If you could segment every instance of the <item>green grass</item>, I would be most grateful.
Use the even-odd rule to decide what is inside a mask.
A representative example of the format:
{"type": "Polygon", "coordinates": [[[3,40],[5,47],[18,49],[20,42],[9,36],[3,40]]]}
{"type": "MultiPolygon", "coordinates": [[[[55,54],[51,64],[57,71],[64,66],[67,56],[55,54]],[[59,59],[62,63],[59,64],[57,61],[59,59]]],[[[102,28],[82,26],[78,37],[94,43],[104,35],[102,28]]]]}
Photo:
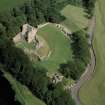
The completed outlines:
{"type": "Polygon", "coordinates": [[[29,43],[25,41],[20,42],[16,43],[16,45],[17,47],[22,49],[26,49],[26,48],[30,50],[35,50],[34,42],[29,43]]]}
{"type": "Polygon", "coordinates": [[[21,105],[45,105],[44,102],[43,102],[34,96],[32,94],[27,87],[21,84],[14,79],[9,73],[5,73],[5,76],[8,80],[12,86],[12,87],[14,90],[16,94],[15,98],[16,96],[16,100],[17,100],[23,104],[21,105]]]}
{"type": "Polygon", "coordinates": [[[40,29],[37,34],[45,39],[49,46],[52,53],[51,54],[49,58],[38,63],[38,64],[43,66],[43,67],[47,68],[49,72],[56,72],[59,66],[59,64],[60,64],[72,59],[72,51],[70,49],[70,40],[65,37],[63,33],[58,30],[59,29],[54,26],[55,25],[50,24],[40,29]]]}
{"type": "Polygon", "coordinates": [[[8,10],[18,5],[20,5],[26,1],[28,0],[0,0],[0,12],[6,10],[8,10]]]}
{"type": "Polygon", "coordinates": [[[81,99],[84,105],[105,105],[105,11],[104,13],[105,5],[105,0],[98,0],[96,4],[96,12],[95,10],[96,17],[96,29],[94,38],[94,42],[93,43],[96,55],[96,67],[94,75],[92,80],[91,81],[87,81],[89,82],[81,89],[80,93],[81,99]]]}
{"type": "Polygon", "coordinates": [[[83,8],[74,6],[72,5],[68,5],[61,11],[62,15],[64,15],[66,17],[66,21],[65,19],[61,24],[65,25],[65,26],[73,32],[74,32],[81,29],[82,28],[83,28],[87,27],[88,21],[89,20],[85,17],[86,13],[85,13],[83,8]]]}
{"type": "Polygon", "coordinates": [[[38,36],[38,38],[39,42],[43,43],[43,46],[41,47],[37,50],[37,54],[41,57],[45,57],[45,59],[48,55],[50,51],[50,49],[48,43],[44,40],[45,39],[40,36],[38,36]]]}

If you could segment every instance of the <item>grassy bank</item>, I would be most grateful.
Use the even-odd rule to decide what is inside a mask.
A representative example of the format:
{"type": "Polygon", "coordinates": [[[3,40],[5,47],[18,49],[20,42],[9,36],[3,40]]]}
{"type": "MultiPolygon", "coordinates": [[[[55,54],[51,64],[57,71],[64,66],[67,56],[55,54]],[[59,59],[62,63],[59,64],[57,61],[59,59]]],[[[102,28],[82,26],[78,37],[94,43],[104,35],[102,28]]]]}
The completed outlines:
{"type": "Polygon", "coordinates": [[[98,0],[96,4],[96,8],[95,12],[96,16],[96,28],[95,32],[94,39],[93,43],[96,55],[96,66],[94,75],[92,80],[87,82],[86,85],[81,89],[80,93],[80,96],[82,101],[84,105],[105,105],[105,15],[104,11],[105,7],[105,1],[101,0],[98,0]]]}

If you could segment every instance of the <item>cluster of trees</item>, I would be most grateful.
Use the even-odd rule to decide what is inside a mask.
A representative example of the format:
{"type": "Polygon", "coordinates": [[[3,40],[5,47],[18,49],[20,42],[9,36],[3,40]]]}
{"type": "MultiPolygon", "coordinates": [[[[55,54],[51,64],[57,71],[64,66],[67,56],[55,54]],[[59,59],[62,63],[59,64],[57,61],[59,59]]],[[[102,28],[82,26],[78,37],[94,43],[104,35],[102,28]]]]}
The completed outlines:
{"type": "Polygon", "coordinates": [[[75,105],[75,104],[71,97],[70,93],[65,91],[63,88],[62,84],[60,83],[56,85],[52,83],[48,77],[46,76],[46,72],[47,72],[44,68],[40,67],[33,67],[32,64],[28,58],[21,49],[16,48],[13,43],[3,36],[0,36],[0,64],[4,67],[6,68],[5,71],[10,72],[13,76],[15,78],[23,84],[27,86],[32,92],[33,94],[42,100],[48,105],[75,105]]]}
{"type": "Polygon", "coordinates": [[[20,7],[18,6],[14,8],[9,11],[5,11],[5,14],[4,12],[2,13],[1,11],[0,16],[0,34],[4,35],[6,32],[6,34],[9,38],[13,37],[16,33],[20,31],[20,28],[23,24],[28,23],[31,25],[36,27],[39,24],[45,22],[55,22],[57,23],[63,20],[64,18],[60,13],[56,6],[57,6],[56,0],[30,0],[26,2],[21,6],[20,7]]]}
{"type": "Polygon", "coordinates": [[[69,3],[76,6],[82,6],[82,0],[69,0],[69,3]]]}
{"type": "Polygon", "coordinates": [[[72,43],[71,44],[74,56],[74,59],[78,59],[84,62],[85,65],[87,65],[89,61],[90,58],[89,55],[90,57],[89,46],[87,38],[87,35],[84,31],[80,30],[81,31],[74,32],[71,37],[72,43]]]}
{"type": "Polygon", "coordinates": [[[67,77],[71,78],[75,80],[79,79],[79,78],[84,71],[90,59],[90,54],[88,42],[86,36],[86,35],[83,31],[79,31],[74,33],[73,33],[71,37],[72,42],[71,44],[73,52],[73,61],[70,61],[65,64],[61,64],[60,67],[59,71],[66,77],[67,77]]]}
{"type": "Polygon", "coordinates": [[[84,7],[88,15],[88,18],[91,18],[93,16],[94,12],[95,4],[96,0],[82,0],[83,7],[84,7]]]}

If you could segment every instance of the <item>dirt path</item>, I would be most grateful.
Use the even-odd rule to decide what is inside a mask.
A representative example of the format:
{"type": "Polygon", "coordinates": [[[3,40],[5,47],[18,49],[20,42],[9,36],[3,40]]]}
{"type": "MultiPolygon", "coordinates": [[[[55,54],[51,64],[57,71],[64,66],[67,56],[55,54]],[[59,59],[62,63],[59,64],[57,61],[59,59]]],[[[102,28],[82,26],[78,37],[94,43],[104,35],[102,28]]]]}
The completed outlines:
{"type": "Polygon", "coordinates": [[[92,77],[92,75],[94,72],[95,67],[96,63],[96,59],[94,51],[92,44],[93,36],[94,33],[96,20],[94,16],[90,21],[89,24],[88,32],[89,38],[89,42],[91,46],[90,51],[91,55],[91,59],[90,62],[87,67],[85,71],[81,77],[77,82],[77,83],[72,86],[71,89],[72,96],[74,100],[76,103],[76,105],[83,105],[80,99],[79,94],[80,88],[84,85],[86,81],[90,80],[92,77]]]}
{"type": "Polygon", "coordinates": [[[47,22],[47,23],[38,25],[38,29],[42,28],[51,23],[47,22]]]}

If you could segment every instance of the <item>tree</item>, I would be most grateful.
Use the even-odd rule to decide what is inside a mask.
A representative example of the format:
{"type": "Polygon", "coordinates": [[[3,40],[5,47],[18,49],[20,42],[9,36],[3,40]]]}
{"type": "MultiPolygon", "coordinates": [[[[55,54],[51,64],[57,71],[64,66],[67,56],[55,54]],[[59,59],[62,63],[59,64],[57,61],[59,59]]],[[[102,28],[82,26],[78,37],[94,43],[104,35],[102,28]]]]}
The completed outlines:
{"type": "Polygon", "coordinates": [[[0,35],[4,35],[6,30],[5,26],[2,25],[2,23],[0,23],[0,35]]]}
{"type": "Polygon", "coordinates": [[[86,35],[83,31],[79,31],[74,33],[73,32],[72,38],[71,36],[72,41],[71,45],[73,50],[74,58],[79,59],[84,62],[84,63],[86,66],[89,61],[90,57],[89,47],[86,35]]]}
{"type": "Polygon", "coordinates": [[[91,18],[92,17],[94,13],[93,14],[95,6],[95,1],[97,0],[82,0],[83,4],[84,9],[85,8],[88,15],[88,18],[91,18]]]}
{"type": "Polygon", "coordinates": [[[77,62],[70,61],[66,64],[61,64],[59,71],[67,78],[71,78],[75,80],[77,80],[79,76],[79,75],[78,72],[79,74],[79,69],[78,69],[76,64],[75,63],[77,62]]]}

